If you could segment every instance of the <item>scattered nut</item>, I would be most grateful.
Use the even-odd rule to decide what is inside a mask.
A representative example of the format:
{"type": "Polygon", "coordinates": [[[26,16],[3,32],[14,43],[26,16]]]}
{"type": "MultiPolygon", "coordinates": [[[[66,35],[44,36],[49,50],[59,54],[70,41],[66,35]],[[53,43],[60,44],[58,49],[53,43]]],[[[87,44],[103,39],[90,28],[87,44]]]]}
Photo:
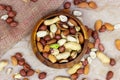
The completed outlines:
{"type": "Polygon", "coordinates": [[[77,5],[79,8],[88,8],[89,7],[87,2],[82,2],[77,5]]]}
{"type": "Polygon", "coordinates": [[[89,72],[90,68],[89,69],[89,64],[87,64],[84,69],[84,73],[86,76],[89,72]]]}
{"type": "Polygon", "coordinates": [[[109,23],[106,23],[104,24],[107,30],[109,31],[113,31],[114,30],[114,26],[113,25],[109,23]]]}
{"type": "Polygon", "coordinates": [[[101,44],[98,45],[99,51],[104,52],[105,48],[104,48],[103,44],[99,43],[101,44]]]}
{"type": "Polygon", "coordinates": [[[110,61],[110,65],[113,66],[117,63],[116,62],[115,59],[111,58],[110,61]]]}
{"type": "Polygon", "coordinates": [[[8,65],[8,61],[7,60],[3,60],[1,61],[0,62],[0,71],[1,71],[8,65]]]}
{"type": "Polygon", "coordinates": [[[76,73],[78,69],[82,67],[82,63],[81,62],[79,63],[74,65],[73,67],[69,68],[67,72],[69,73],[67,74],[72,74],[76,73]]]}
{"type": "Polygon", "coordinates": [[[69,2],[65,2],[64,7],[65,9],[69,9],[71,7],[71,3],[69,2]]]}
{"type": "Polygon", "coordinates": [[[75,73],[71,75],[71,79],[74,80],[76,80],[78,78],[78,74],[76,73],[75,73]]]}
{"type": "Polygon", "coordinates": [[[77,17],[82,15],[82,12],[77,10],[75,10],[74,12],[73,10],[73,15],[76,16],[77,16],[77,17]]]}
{"type": "Polygon", "coordinates": [[[112,71],[108,71],[107,75],[106,76],[106,80],[111,80],[109,79],[113,78],[114,73],[112,71]]]}
{"type": "Polygon", "coordinates": [[[90,57],[93,59],[97,58],[96,57],[96,53],[91,51],[90,53],[90,57]]]}
{"type": "Polygon", "coordinates": [[[120,29],[120,24],[115,24],[114,27],[114,29],[120,29]]]}
{"type": "Polygon", "coordinates": [[[95,22],[95,26],[94,26],[96,31],[99,31],[102,26],[103,23],[102,20],[98,20],[95,22]]]}
{"type": "Polygon", "coordinates": [[[87,60],[90,65],[92,62],[92,58],[90,57],[88,57],[87,60]]]}
{"type": "Polygon", "coordinates": [[[23,77],[27,76],[27,74],[25,70],[23,69],[20,70],[20,75],[23,77]]]}
{"type": "Polygon", "coordinates": [[[31,69],[27,71],[27,76],[31,76],[34,75],[35,71],[31,69]]]}
{"type": "Polygon", "coordinates": [[[21,67],[22,66],[25,64],[25,59],[23,58],[19,60],[18,59],[18,63],[21,67]]]}
{"type": "Polygon", "coordinates": [[[8,16],[9,15],[3,15],[2,17],[1,15],[1,20],[7,20],[8,16]]]}
{"type": "Polygon", "coordinates": [[[56,76],[54,80],[71,80],[71,79],[65,76],[57,76],[57,78],[56,76]]]}
{"type": "Polygon", "coordinates": [[[12,55],[11,60],[13,66],[17,66],[18,65],[18,61],[16,57],[14,55],[13,57],[12,55]]]}
{"type": "Polygon", "coordinates": [[[46,72],[41,72],[42,73],[39,73],[38,77],[40,78],[38,79],[42,79],[46,78],[47,74],[46,72]]]}
{"type": "Polygon", "coordinates": [[[115,41],[115,45],[118,50],[120,51],[120,39],[116,39],[115,41]]]}
{"type": "Polygon", "coordinates": [[[16,79],[21,79],[23,77],[18,73],[17,73],[13,75],[13,78],[16,79]]]}
{"type": "Polygon", "coordinates": [[[97,4],[93,1],[90,1],[88,4],[90,8],[95,9],[97,8],[97,4]]]}

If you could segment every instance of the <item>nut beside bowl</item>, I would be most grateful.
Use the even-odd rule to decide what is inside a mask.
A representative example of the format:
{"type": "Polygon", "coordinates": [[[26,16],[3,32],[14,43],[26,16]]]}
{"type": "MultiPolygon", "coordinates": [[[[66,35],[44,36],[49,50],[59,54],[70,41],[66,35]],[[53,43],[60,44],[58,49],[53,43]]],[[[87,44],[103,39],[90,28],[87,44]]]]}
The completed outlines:
{"type": "Polygon", "coordinates": [[[37,25],[34,27],[33,32],[31,37],[32,47],[34,52],[36,56],[41,62],[50,67],[57,68],[66,68],[71,67],[75,64],[79,62],[82,57],[85,53],[87,49],[88,37],[87,32],[83,24],[76,18],[72,15],[66,12],[65,12],[59,11],[61,12],[56,12],[49,15],[45,17],[44,17],[38,21],[37,25]]]}

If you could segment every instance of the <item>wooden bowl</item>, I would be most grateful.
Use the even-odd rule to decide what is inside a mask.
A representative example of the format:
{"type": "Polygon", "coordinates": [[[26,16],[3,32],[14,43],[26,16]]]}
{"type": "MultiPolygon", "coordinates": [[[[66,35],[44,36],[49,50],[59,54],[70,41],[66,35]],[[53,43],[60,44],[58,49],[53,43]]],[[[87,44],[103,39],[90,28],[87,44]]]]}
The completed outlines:
{"type": "Polygon", "coordinates": [[[86,29],[82,23],[83,22],[81,22],[76,18],[74,18],[76,17],[66,12],[60,11],[62,12],[56,12],[44,17],[40,19],[34,28],[32,33],[31,40],[32,48],[34,52],[34,53],[39,60],[44,64],[50,67],[54,68],[58,68],[58,69],[62,68],[66,68],[71,67],[75,64],[78,63],[85,53],[87,49],[88,37],[86,29]],[[69,62],[65,63],[53,63],[48,60],[49,59],[44,58],[40,52],[39,51],[36,44],[37,40],[36,42],[36,36],[37,38],[36,33],[39,27],[43,22],[43,21],[47,19],[55,16],[62,15],[62,14],[67,16],[75,20],[79,25],[80,27],[81,25],[81,29],[85,40],[83,46],[82,45],[82,50],[80,54],[73,60],[69,62]]]}

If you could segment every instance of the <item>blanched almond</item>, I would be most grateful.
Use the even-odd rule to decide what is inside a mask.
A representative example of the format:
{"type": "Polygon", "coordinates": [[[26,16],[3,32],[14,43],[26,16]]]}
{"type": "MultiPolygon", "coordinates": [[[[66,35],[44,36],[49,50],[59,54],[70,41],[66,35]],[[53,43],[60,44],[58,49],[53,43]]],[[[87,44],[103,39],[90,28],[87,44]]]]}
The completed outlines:
{"type": "Polygon", "coordinates": [[[37,46],[39,51],[42,52],[43,52],[43,45],[39,42],[37,42],[37,46]]]}
{"type": "Polygon", "coordinates": [[[113,31],[114,30],[114,26],[113,25],[109,23],[105,23],[104,25],[105,25],[107,30],[109,31],[113,31]]]}
{"type": "Polygon", "coordinates": [[[102,20],[98,20],[95,22],[95,26],[94,26],[96,31],[99,31],[102,26],[102,22],[103,24],[102,20]]]}
{"type": "Polygon", "coordinates": [[[18,61],[16,57],[14,56],[11,57],[11,61],[13,65],[13,66],[17,66],[18,65],[18,61]]]}
{"type": "Polygon", "coordinates": [[[82,2],[77,5],[79,8],[88,8],[88,3],[86,2],[82,2]]]}
{"type": "Polygon", "coordinates": [[[116,39],[115,41],[115,45],[118,50],[120,51],[120,39],[116,39]]]}
{"type": "Polygon", "coordinates": [[[90,8],[95,9],[97,8],[97,4],[93,1],[90,1],[88,5],[89,5],[90,8]]]}

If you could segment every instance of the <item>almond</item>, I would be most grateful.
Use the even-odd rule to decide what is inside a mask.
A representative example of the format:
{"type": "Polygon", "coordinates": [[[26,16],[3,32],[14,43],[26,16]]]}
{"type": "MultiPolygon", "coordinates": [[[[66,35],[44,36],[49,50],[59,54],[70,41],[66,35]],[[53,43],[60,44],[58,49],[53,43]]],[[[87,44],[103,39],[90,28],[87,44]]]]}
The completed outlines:
{"type": "Polygon", "coordinates": [[[49,41],[48,40],[47,44],[52,44],[56,42],[58,40],[54,39],[53,39],[49,41]]]}
{"type": "Polygon", "coordinates": [[[92,49],[93,47],[94,49],[94,43],[90,42],[88,42],[88,48],[92,49]]]}
{"type": "Polygon", "coordinates": [[[49,60],[53,63],[55,63],[57,61],[56,57],[50,54],[48,57],[49,60]]]}
{"type": "Polygon", "coordinates": [[[12,56],[11,59],[13,66],[19,65],[18,64],[18,62],[16,57],[14,56],[12,56]]]}
{"type": "Polygon", "coordinates": [[[97,8],[97,4],[93,1],[90,1],[88,4],[90,8],[95,9],[97,8]]]}
{"type": "Polygon", "coordinates": [[[69,22],[73,24],[74,26],[78,26],[75,20],[71,19],[69,19],[69,22]]]}
{"type": "Polygon", "coordinates": [[[87,64],[84,69],[84,73],[86,76],[89,72],[89,64],[87,64]]]}
{"type": "Polygon", "coordinates": [[[102,26],[102,22],[103,24],[102,20],[98,20],[95,22],[95,26],[94,26],[96,31],[99,31],[102,26]]]}
{"type": "Polygon", "coordinates": [[[82,2],[77,5],[79,8],[88,8],[89,7],[87,2],[82,2]]]}
{"type": "Polygon", "coordinates": [[[63,30],[63,35],[65,36],[69,35],[70,31],[69,30],[65,30],[64,32],[63,30]]]}
{"type": "Polygon", "coordinates": [[[81,32],[78,37],[79,39],[80,44],[83,44],[84,40],[84,38],[81,32]]]}
{"type": "Polygon", "coordinates": [[[42,52],[43,52],[43,45],[39,42],[37,42],[37,46],[39,51],[42,52]]]}
{"type": "Polygon", "coordinates": [[[57,29],[56,34],[61,34],[61,33],[60,29],[57,29]]]}
{"type": "Polygon", "coordinates": [[[118,50],[120,50],[120,39],[116,39],[115,41],[115,45],[118,50]]]}
{"type": "Polygon", "coordinates": [[[49,45],[45,45],[43,52],[49,52],[50,48],[50,46],[49,45]]]}
{"type": "Polygon", "coordinates": [[[104,25],[105,25],[107,30],[109,31],[113,31],[114,30],[114,26],[113,25],[109,23],[105,23],[104,25]]]}

